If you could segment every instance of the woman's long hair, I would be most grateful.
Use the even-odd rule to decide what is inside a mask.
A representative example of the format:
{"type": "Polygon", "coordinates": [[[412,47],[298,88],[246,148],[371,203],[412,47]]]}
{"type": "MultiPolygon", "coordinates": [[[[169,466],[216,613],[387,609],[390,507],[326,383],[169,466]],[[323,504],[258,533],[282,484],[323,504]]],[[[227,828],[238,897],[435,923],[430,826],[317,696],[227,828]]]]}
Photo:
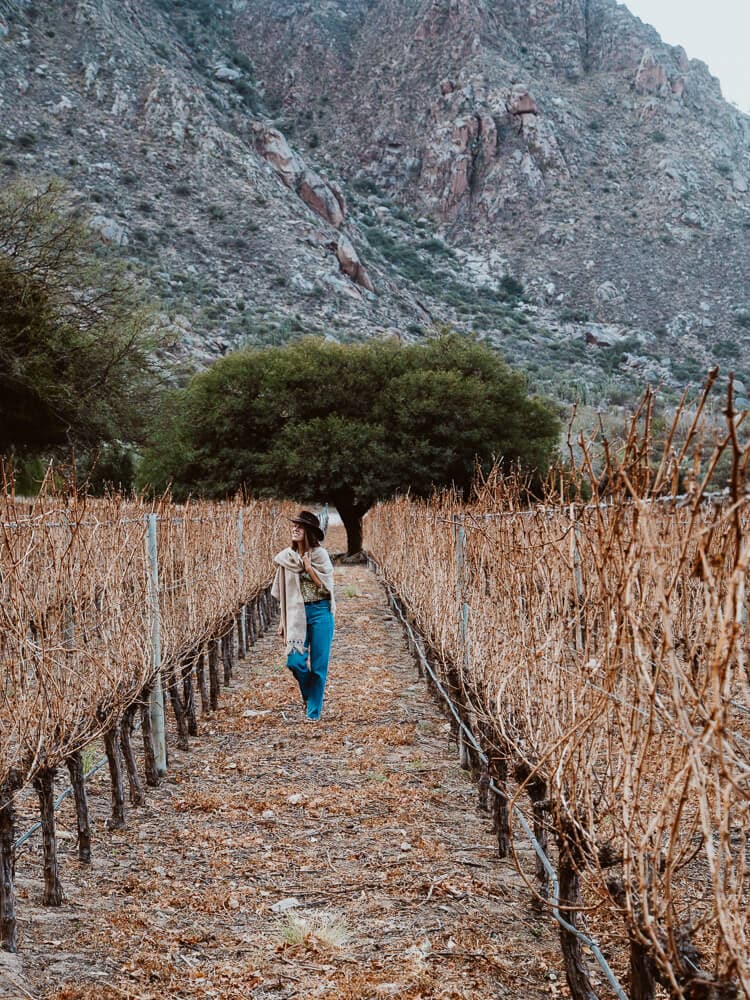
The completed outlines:
{"type": "MultiPolygon", "coordinates": [[[[305,525],[300,525],[303,529],[305,535],[306,545],[307,549],[311,550],[320,545],[320,542],[312,535],[311,530],[305,525]]],[[[294,551],[298,551],[298,541],[293,541],[291,546],[294,551]]]]}

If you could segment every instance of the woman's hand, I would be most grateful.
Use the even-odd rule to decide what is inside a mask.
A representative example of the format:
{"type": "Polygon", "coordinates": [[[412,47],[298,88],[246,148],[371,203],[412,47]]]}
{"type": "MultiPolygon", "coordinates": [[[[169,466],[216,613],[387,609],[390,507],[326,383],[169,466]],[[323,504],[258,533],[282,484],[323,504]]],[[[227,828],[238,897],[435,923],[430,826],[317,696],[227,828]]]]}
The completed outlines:
{"type": "Polygon", "coordinates": [[[321,582],[319,577],[313,568],[311,558],[310,552],[306,551],[302,556],[303,568],[304,570],[316,586],[321,586],[321,582]]]}
{"type": "Polygon", "coordinates": [[[284,629],[282,624],[279,624],[277,628],[277,635],[281,638],[283,638],[284,634],[284,629]]]}

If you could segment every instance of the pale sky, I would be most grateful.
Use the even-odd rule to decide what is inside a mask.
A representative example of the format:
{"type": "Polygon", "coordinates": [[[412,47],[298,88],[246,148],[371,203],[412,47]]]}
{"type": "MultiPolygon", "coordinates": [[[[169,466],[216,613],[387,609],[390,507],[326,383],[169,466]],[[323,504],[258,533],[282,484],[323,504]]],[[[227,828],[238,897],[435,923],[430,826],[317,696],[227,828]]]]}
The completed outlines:
{"type": "Polygon", "coordinates": [[[712,73],[720,79],[723,95],[728,101],[736,103],[743,111],[750,113],[750,0],[624,0],[625,5],[637,16],[657,29],[665,42],[684,47],[689,57],[700,59],[707,63],[712,73]]]}

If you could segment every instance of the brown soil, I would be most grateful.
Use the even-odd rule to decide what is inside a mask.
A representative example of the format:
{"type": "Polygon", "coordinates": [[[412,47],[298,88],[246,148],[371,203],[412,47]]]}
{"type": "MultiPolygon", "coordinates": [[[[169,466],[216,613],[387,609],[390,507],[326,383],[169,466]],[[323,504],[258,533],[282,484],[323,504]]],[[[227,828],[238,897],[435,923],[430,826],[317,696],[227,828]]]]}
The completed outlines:
{"type": "MultiPolygon", "coordinates": [[[[528,890],[510,862],[497,860],[489,816],[477,807],[477,791],[459,765],[447,722],[416,673],[398,623],[389,615],[380,585],[363,565],[338,568],[339,615],[323,720],[316,725],[304,723],[296,686],[284,667],[279,640],[270,633],[252,649],[215,714],[204,718],[190,752],[170,751],[170,773],[143,808],[130,811],[126,831],[107,832],[108,792],[106,768],[91,780],[90,799],[95,832],[93,864],[84,867],[76,860],[73,811],[67,801],[58,813],[65,904],[59,909],[41,908],[40,849],[36,838],[24,847],[17,863],[20,954],[0,961],[0,997],[97,1000],[188,998],[334,998],[348,1000],[364,998],[535,998],[563,994],[554,926],[531,911],[528,890]]],[[[24,822],[33,820],[32,799],[24,798],[24,822]]]]}

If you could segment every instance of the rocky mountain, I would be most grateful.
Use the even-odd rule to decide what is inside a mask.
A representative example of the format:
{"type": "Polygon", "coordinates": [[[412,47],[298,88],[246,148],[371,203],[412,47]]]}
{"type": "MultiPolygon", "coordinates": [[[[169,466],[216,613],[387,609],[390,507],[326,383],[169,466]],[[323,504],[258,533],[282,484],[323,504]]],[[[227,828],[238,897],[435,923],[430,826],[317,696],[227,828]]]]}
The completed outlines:
{"type": "Polygon", "coordinates": [[[612,0],[231,0],[0,0],[0,175],[4,183],[20,176],[60,175],[69,186],[71,200],[162,304],[162,322],[173,334],[172,354],[195,366],[244,343],[274,343],[311,331],[345,340],[385,334],[415,339],[445,322],[490,338],[542,388],[593,403],[624,400],[645,380],[659,381],[676,391],[716,361],[750,378],[750,119],[726,103],[706,67],[670,45],[612,0]]]}

